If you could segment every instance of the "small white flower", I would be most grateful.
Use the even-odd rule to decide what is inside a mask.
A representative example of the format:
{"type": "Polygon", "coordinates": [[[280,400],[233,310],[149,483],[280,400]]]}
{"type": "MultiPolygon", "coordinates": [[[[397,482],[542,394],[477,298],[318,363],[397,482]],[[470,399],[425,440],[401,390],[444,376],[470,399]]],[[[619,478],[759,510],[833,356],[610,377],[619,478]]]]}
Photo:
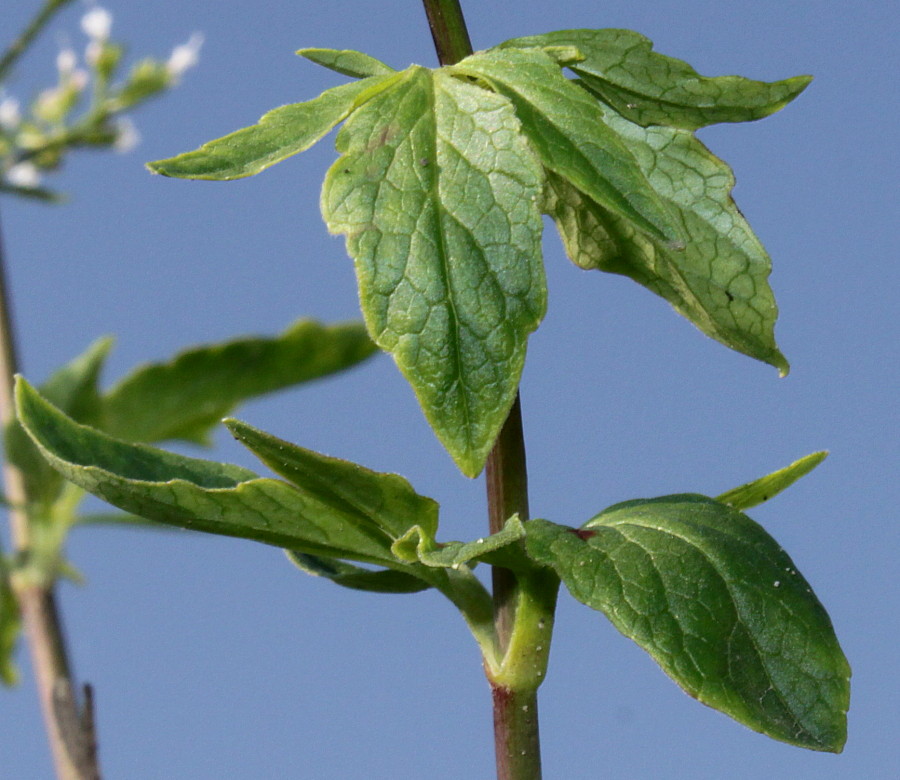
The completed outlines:
{"type": "Polygon", "coordinates": [[[57,68],[61,76],[69,76],[74,72],[77,65],[77,56],[74,50],[70,48],[65,48],[60,51],[57,56],[56,61],[57,68]]]}
{"type": "Polygon", "coordinates": [[[93,41],[106,41],[109,37],[111,31],[112,19],[111,13],[106,9],[99,6],[95,6],[88,11],[81,19],[81,27],[84,33],[90,37],[93,41]]]}
{"type": "Polygon", "coordinates": [[[170,76],[174,79],[178,78],[189,69],[197,65],[199,58],[199,53],[205,37],[200,33],[194,33],[190,37],[187,43],[176,46],[173,50],[166,64],[166,68],[170,76]]]}
{"type": "Polygon", "coordinates": [[[124,117],[116,120],[116,137],[113,146],[116,151],[120,153],[125,153],[130,151],[136,147],[141,141],[141,137],[139,132],[129,117],[124,117]]]}
{"type": "Polygon", "coordinates": [[[70,86],[79,92],[83,91],[88,85],[90,78],[88,72],[81,68],[76,68],[71,74],[68,82],[70,86]]]}
{"type": "Polygon", "coordinates": [[[95,67],[97,64],[103,52],[104,45],[101,41],[92,39],[87,45],[85,49],[85,61],[90,65],[95,67]]]}
{"type": "Polygon", "coordinates": [[[40,183],[40,174],[37,168],[31,163],[26,161],[18,164],[10,168],[6,174],[6,178],[9,183],[15,186],[30,188],[37,187],[40,183]]]}
{"type": "Polygon", "coordinates": [[[0,102],[0,127],[9,130],[15,130],[21,122],[21,114],[19,101],[15,98],[11,97],[4,97],[0,102]]]}

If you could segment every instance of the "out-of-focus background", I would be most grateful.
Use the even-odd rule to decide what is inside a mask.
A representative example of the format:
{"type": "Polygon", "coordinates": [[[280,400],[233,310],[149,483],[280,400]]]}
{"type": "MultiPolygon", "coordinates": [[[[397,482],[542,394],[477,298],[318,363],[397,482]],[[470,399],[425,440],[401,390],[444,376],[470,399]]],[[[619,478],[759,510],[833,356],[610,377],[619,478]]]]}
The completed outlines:
{"type": "MultiPolygon", "coordinates": [[[[772,283],[782,310],[776,336],[794,368],[789,377],[708,340],[661,301],[626,279],[576,270],[549,229],[545,249],[550,295],[549,315],[532,340],[522,386],[533,515],[575,526],[617,500],[691,491],[715,494],[825,447],[832,455],[813,475],[751,514],[782,542],[827,607],[854,670],[849,742],[843,755],[816,754],[771,741],[688,698],[602,616],[562,595],[549,677],[540,693],[546,778],[709,779],[897,778],[900,774],[897,663],[898,449],[897,75],[897,8],[885,0],[864,3],[678,0],[544,3],[464,2],[475,48],[550,29],[617,27],[640,30],[664,53],[685,59],[705,75],[739,74],[767,81],[809,72],[817,79],[792,106],[761,122],[710,127],[700,137],[737,172],[736,200],[773,256],[772,283]]],[[[107,777],[140,780],[299,778],[490,778],[493,768],[489,697],[475,646],[455,612],[436,594],[380,596],[347,591],[294,570],[279,550],[249,543],[185,533],[92,528],[74,533],[69,557],[88,577],[87,587],[61,586],[62,602],[78,675],[96,686],[101,757],[107,777]]],[[[341,239],[328,237],[317,208],[321,178],[334,156],[332,138],[255,178],[231,183],[182,182],[149,175],[141,166],[249,124],[275,105],[308,99],[344,78],[293,56],[303,45],[360,49],[397,66],[436,63],[419,2],[164,1],[149,3],[103,0],[114,14],[114,34],[136,53],[162,56],[196,30],[206,36],[199,65],[176,91],[138,112],[143,143],[128,156],[78,154],[51,183],[72,194],[64,207],[0,200],[26,376],[38,382],[101,334],[117,335],[108,382],[142,361],[165,358],[186,345],[249,333],[275,333],[302,314],[334,322],[358,317],[354,274],[341,239]]],[[[442,504],[443,538],[469,539],[485,533],[483,483],[462,478],[428,429],[411,392],[388,357],[381,356],[351,372],[244,406],[237,416],[286,439],[381,470],[398,472],[442,504]]],[[[23,685],[0,693],[0,775],[11,780],[39,780],[52,774],[25,652],[23,685]]],[[[8,86],[22,99],[51,81],[60,44],[82,45],[79,3],[65,13],[8,86]]],[[[20,0],[0,10],[3,44],[33,11],[37,0],[20,0]]],[[[213,456],[252,467],[258,464],[222,431],[213,456]]]]}

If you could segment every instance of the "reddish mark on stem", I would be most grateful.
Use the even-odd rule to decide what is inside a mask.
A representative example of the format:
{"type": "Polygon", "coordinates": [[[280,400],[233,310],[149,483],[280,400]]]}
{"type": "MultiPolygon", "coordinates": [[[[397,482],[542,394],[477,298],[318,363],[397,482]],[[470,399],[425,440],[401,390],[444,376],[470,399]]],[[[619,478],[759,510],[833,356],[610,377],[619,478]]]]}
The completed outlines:
{"type": "Polygon", "coordinates": [[[573,534],[583,541],[586,541],[590,538],[597,535],[596,531],[584,529],[567,529],[573,534]]]}

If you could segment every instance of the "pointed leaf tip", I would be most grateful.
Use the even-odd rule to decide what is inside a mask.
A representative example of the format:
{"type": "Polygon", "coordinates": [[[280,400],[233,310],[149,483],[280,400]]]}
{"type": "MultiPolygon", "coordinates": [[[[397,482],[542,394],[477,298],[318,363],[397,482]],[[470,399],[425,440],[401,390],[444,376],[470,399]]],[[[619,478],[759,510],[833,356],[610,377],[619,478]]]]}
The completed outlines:
{"type": "Polygon", "coordinates": [[[642,647],[692,697],[775,739],[817,751],[840,752],[846,739],[850,668],[837,640],[830,619],[804,578],[777,542],[747,516],[709,498],[697,495],[675,495],[656,499],[631,501],[611,507],[590,521],[580,531],[537,519],[526,525],[528,555],[553,568],[577,600],[604,613],[621,632],[642,647]]]}
{"type": "Polygon", "coordinates": [[[444,69],[434,71],[414,66],[397,75],[394,84],[353,113],[337,136],[340,157],[328,172],[322,192],[322,211],[331,233],[346,235],[347,250],[355,262],[361,305],[370,333],[378,345],[390,353],[414,390],[435,433],[467,477],[479,474],[514,399],[525,358],[527,336],[538,326],[546,308],[546,287],[541,256],[542,223],[538,205],[543,177],[539,163],[523,136],[511,105],[505,98],[454,77],[444,69]]]}

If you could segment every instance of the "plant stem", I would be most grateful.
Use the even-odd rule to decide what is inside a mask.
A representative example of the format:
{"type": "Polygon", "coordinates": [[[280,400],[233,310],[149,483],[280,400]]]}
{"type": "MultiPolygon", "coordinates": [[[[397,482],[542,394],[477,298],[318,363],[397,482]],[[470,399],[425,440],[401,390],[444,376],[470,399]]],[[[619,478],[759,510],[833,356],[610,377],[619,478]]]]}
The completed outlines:
{"type": "Polygon", "coordinates": [[[458,0],[422,0],[429,23],[436,51],[441,65],[453,65],[473,52],[464,17],[458,0]]]}
{"type": "Polygon", "coordinates": [[[27,49],[32,40],[34,40],[52,19],[54,15],[73,0],[47,0],[26,28],[12,43],[0,58],[0,83],[6,77],[9,71],[20,57],[27,49]]]}
{"type": "MultiPolygon", "coordinates": [[[[558,582],[553,576],[538,572],[518,577],[510,570],[494,565],[492,572],[495,635],[498,655],[503,659],[498,670],[485,663],[492,689],[497,780],[539,780],[541,772],[537,701],[537,691],[546,668],[558,582]]],[[[514,513],[525,523],[529,518],[526,460],[520,401],[518,394],[486,464],[486,481],[490,533],[498,533],[514,513]]],[[[440,65],[452,65],[473,52],[459,0],[423,0],[440,65]]]]}
{"type": "MultiPolygon", "coordinates": [[[[12,584],[23,618],[46,729],[58,779],[63,780],[99,780],[100,774],[97,760],[90,687],[85,686],[85,707],[81,709],[76,696],[61,622],[55,599],[53,583],[28,573],[28,560],[32,539],[25,479],[20,469],[5,457],[3,475],[8,502],[12,542],[16,553],[12,584]]],[[[14,421],[13,378],[18,369],[10,297],[7,286],[3,241],[0,232],[0,420],[4,429],[14,421]]]]}

